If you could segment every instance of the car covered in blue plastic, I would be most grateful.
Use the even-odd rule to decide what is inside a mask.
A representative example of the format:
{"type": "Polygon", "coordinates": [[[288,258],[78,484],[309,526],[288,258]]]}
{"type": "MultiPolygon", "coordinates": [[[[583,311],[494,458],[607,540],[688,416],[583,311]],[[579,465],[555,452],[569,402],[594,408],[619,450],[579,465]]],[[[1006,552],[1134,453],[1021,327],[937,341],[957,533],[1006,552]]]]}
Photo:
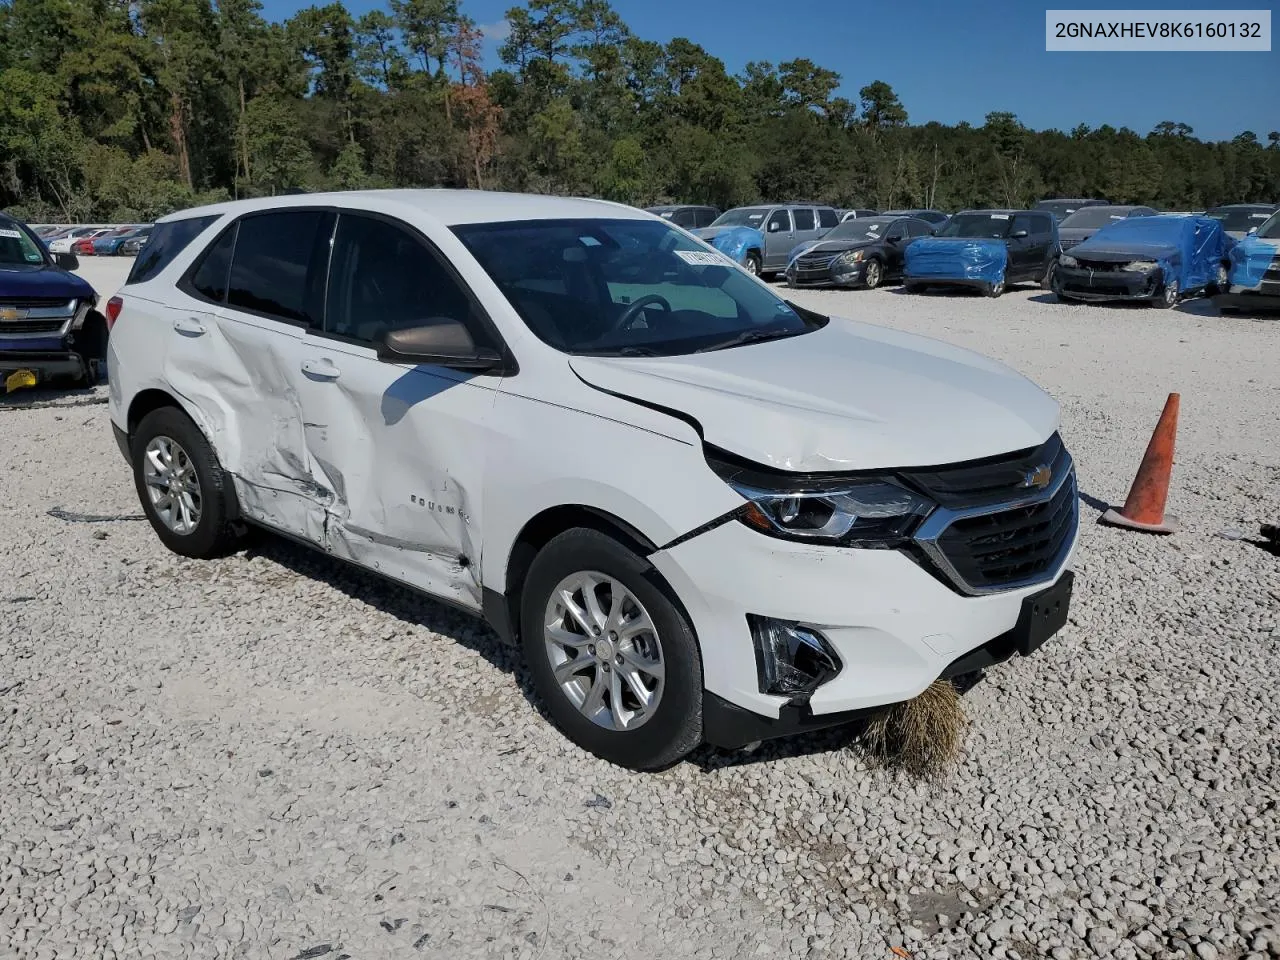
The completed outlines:
{"type": "Polygon", "coordinates": [[[79,264],[73,254],[52,254],[26,225],[0,213],[0,393],[35,385],[61,377],[72,377],[86,384],[96,382],[105,365],[108,330],[105,319],[96,311],[97,294],[86,281],[69,271],[79,264]]]}
{"type": "Polygon", "coordinates": [[[1048,286],[1056,266],[1059,244],[1056,222],[1049,212],[1018,210],[968,210],[956,214],[933,236],[912,240],[905,250],[904,283],[907,292],[917,292],[934,286],[974,288],[990,296],[1000,296],[1010,284],[1032,280],[1048,286]]]}
{"type": "Polygon", "coordinates": [[[765,243],[763,234],[760,230],[744,225],[724,225],[703,228],[690,231],[696,236],[709,243],[721,252],[754,274],[759,274],[763,263],[765,243]]]}
{"type": "Polygon", "coordinates": [[[1204,216],[1158,215],[1114,221],[1060,257],[1052,289],[1062,301],[1147,301],[1160,308],[1170,308],[1183,299],[1217,292],[1226,288],[1231,249],[1235,243],[1217,220],[1204,216]]]}
{"type": "Polygon", "coordinates": [[[1235,245],[1229,253],[1228,288],[1215,296],[1215,303],[1223,312],[1242,311],[1280,311],[1280,212],[1276,212],[1260,226],[1235,245]]]}

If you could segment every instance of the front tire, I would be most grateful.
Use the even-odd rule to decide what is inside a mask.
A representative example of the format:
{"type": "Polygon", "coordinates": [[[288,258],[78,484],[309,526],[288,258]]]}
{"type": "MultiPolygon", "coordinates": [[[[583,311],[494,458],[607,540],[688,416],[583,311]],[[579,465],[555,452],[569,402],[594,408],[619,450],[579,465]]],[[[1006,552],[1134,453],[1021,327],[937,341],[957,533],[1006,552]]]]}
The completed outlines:
{"type": "Polygon", "coordinates": [[[521,593],[521,642],[537,691],[556,725],[570,740],[604,760],[635,770],[661,769],[681,759],[702,742],[702,670],[699,650],[692,628],[659,574],[645,559],[615,539],[595,530],[577,527],[553,538],[533,560],[521,593]]]}
{"type": "Polygon", "coordinates": [[[148,414],[139,424],[131,442],[131,455],[136,489],[144,512],[160,540],[173,552],[196,559],[212,559],[233,552],[240,538],[233,522],[236,500],[230,477],[223,471],[208,441],[192,419],[176,407],[163,407],[148,414]]]}
{"type": "Polygon", "coordinates": [[[1055,259],[1050,261],[1040,282],[1041,289],[1047,291],[1052,291],[1054,286],[1058,265],[1058,261],[1055,259]]]}
{"type": "Polygon", "coordinates": [[[1005,291],[1005,279],[1002,277],[994,282],[986,284],[983,291],[987,297],[994,298],[1000,297],[1005,291]]]}
{"type": "Polygon", "coordinates": [[[1179,294],[1179,289],[1177,281],[1167,281],[1164,285],[1161,291],[1152,302],[1152,305],[1158,309],[1170,309],[1177,305],[1179,294]]]}
{"type": "Polygon", "coordinates": [[[873,290],[879,287],[883,278],[883,271],[879,260],[872,259],[867,262],[864,272],[864,285],[866,289],[873,290]]]}
{"type": "Polygon", "coordinates": [[[761,269],[761,258],[756,252],[749,252],[744,263],[744,267],[750,275],[759,276],[761,269]]]}

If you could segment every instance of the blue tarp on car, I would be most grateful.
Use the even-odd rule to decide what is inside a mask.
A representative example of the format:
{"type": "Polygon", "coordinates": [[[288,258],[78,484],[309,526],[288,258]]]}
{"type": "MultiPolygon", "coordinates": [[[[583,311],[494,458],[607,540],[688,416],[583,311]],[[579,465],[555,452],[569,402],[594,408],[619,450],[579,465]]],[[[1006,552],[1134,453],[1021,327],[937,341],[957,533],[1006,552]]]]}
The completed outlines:
{"type": "Polygon", "coordinates": [[[1087,240],[1071,248],[1068,256],[1087,260],[1094,253],[1113,261],[1121,253],[1135,260],[1154,260],[1163,270],[1165,284],[1174,279],[1184,293],[1207,287],[1220,279],[1220,272],[1235,242],[1223,229],[1220,222],[1212,218],[1197,216],[1161,215],[1118,220],[1104,227],[1087,240]]]}
{"type": "Polygon", "coordinates": [[[1003,280],[1008,262],[1008,250],[1004,241],[993,239],[950,237],[922,237],[911,242],[905,249],[905,281],[953,281],[995,283],[1003,280]]]}
{"type": "Polygon", "coordinates": [[[708,242],[718,250],[738,263],[743,264],[749,252],[754,251],[759,257],[763,258],[764,238],[760,230],[744,226],[702,228],[694,231],[694,235],[708,242]]]}
{"type": "Polygon", "coordinates": [[[1280,256],[1280,239],[1263,239],[1256,237],[1246,237],[1230,250],[1229,283],[1233,289],[1239,287],[1248,290],[1257,290],[1261,288],[1266,271],[1280,256]]]}

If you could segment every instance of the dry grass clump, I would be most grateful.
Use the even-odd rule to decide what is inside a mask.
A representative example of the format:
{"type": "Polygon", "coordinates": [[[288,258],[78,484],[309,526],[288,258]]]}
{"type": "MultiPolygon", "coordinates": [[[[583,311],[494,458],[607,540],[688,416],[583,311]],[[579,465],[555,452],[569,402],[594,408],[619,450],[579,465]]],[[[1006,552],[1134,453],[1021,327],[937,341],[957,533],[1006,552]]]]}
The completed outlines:
{"type": "Polygon", "coordinates": [[[962,751],[964,736],[968,723],[959,692],[949,680],[936,680],[917,697],[888,708],[869,721],[860,738],[861,745],[875,763],[885,769],[900,770],[918,779],[933,780],[941,778],[957,761],[962,751]]]}

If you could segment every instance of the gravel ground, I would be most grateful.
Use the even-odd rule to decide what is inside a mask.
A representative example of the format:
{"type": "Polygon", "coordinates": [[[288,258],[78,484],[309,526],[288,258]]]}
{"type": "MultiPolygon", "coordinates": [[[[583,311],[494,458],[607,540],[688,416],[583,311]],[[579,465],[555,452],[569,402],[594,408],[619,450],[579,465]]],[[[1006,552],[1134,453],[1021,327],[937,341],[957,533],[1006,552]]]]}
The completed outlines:
{"type": "MultiPolygon", "coordinates": [[[[271,538],[222,562],[194,563],[166,553],[145,523],[108,427],[104,392],[26,393],[0,403],[0,624],[0,957],[502,958],[719,957],[892,957],[891,946],[917,957],[1280,957],[1280,750],[1274,701],[1280,678],[1280,559],[1250,542],[1259,522],[1280,520],[1280,324],[1217,317],[1202,303],[1177,311],[1065,306],[1027,288],[999,298],[867,292],[800,294],[813,306],[969,345],[1021,368],[1059,397],[1085,500],[1076,596],[1070,626],[1033,657],[1001,667],[965,698],[973,722],[958,770],[931,786],[872,770],[845,734],[800,738],[739,755],[706,751],[660,775],[629,775],[568,746],[533,705],[525,671],[485,628],[402,590],[271,538]],[[1122,499],[1168,391],[1184,397],[1171,508],[1185,529],[1161,540],[1095,526],[1102,502],[1122,499]],[[59,509],[104,519],[87,523],[49,515],[59,509]]],[[[84,270],[105,294],[118,282],[122,263],[89,261],[84,270]]]]}

